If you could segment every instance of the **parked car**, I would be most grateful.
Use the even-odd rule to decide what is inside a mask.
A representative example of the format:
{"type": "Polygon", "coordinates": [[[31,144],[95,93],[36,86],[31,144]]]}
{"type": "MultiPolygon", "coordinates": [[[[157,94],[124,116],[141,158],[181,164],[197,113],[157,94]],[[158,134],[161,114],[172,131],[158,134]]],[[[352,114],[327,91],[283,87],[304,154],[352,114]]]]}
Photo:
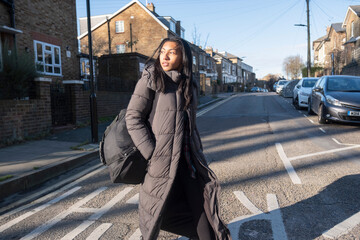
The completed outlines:
{"type": "Polygon", "coordinates": [[[281,95],[286,98],[292,98],[293,96],[293,91],[295,86],[299,81],[299,79],[295,79],[295,80],[288,81],[283,87],[282,92],[281,90],[281,95]]]}
{"type": "Polygon", "coordinates": [[[303,108],[307,108],[308,106],[308,101],[311,91],[312,88],[315,84],[319,78],[304,77],[297,83],[293,90],[293,105],[298,109],[303,108]]]}
{"type": "Polygon", "coordinates": [[[273,85],[273,89],[272,89],[275,93],[276,91],[276,89],[278,82],[275,82],[273,85]]]}
{"type": "Polygon", "coordinates": [[[253,89],[252,87],[250,91],[253,92],[260,92],[260,88],[258,87],[253,87],[253,89]]]}
{"type": "Polygon", "coordinates": [[[333,75],[331,76],[324,76],[319,79],[312,90],[309,98],[308,111],[309,115],[314,112],[318,115],[318,122],[322,124],[326,123],[329,121],[334,121],[354,123],[360,123],[360,77],[352,76],[333,75]]]}
{"type": "Polygon", "coordinates": [[[276,88],[276,93],[280,94],[280,92],[283,88],[283,86],[289,81],[285,80],[279,80],[277,85],[276,88]]]}

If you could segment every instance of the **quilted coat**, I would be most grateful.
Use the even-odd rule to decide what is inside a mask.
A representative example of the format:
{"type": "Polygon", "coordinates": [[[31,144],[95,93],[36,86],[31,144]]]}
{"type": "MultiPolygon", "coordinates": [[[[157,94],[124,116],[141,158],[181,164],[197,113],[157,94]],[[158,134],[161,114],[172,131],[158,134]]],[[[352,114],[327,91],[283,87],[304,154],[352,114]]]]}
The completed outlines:
{"type": "MultiPolygon", "coordinates": [[[[165,92],[156,91],[154,80],[153,67],[151,66],[144,70],[142,77],[137,84],[128,106],[126,116],[126,122],[129,133],[136,146],[145,158],[149,160],[147,172],[144,181],[140,186],[139,201],[139,224],[143,239],[148,240],[156,239],[159,233],[161,224],[161,218],[164,211],[164,205],[168,197],[173,184],[181,154],[184,131],[184,108],[185,100],[181,91],[179,90],[178,83],[181,76],[177,71],[172,71],[166,72],[165,85],[165,92]],[[150,125],[146,123],[149,121],[150,125]]],[[[195,167],[199,175],[199,180],[201,185],[204,189],[204,210],[211,226],[215,233],[217,239],[222,240],[231,239],[229,231],[219,217],[218,198],[220,187],[216,177],[212,170],[208,167],[202,148],[201,140],[196,125],[196,105],[197,101],[195,89],[194,91],[192,103],[187,110],[190,121],[190,145],[195,167]]]]}

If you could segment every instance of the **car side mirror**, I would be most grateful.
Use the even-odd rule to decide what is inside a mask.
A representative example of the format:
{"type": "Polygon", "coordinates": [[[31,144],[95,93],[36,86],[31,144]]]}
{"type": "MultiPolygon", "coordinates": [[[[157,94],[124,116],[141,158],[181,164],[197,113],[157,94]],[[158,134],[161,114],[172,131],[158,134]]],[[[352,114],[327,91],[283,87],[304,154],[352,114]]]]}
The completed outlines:
{"type": "Polygon", "coordinates": [[[322,88],[318,87],[316,87],[312,90],[315,92],[321,92],[322,90],[322,88]]]}
{"type": "Polygon", "coordinates": [[[296,88],[300,89],[302,87],[299,85],[297,85],[296,88]]]}

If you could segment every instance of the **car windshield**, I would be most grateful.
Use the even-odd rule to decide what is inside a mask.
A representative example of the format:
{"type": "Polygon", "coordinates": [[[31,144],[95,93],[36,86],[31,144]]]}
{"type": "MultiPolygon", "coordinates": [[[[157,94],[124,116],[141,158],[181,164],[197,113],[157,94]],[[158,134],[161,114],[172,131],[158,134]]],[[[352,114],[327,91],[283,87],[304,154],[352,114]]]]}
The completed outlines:
{"type": "Polygon", "coordinates": [[[310,88],[314,86],[318,79],[305,79],[304,81],[303,79],[302,87],[310,88]]]}
{"type": "Polygon", "coordinates": [[[288,82],[286,81],[280,81],[279,80],[278,85],[283,85],[288,82]]]}
{"type": "Polygon", "coordinates": [[[360,92],[360,78],[344,78],[339,77],[335,78],[330,78],[328,79],[327,88],[328,91],[335,91],[356,92],[360,92]]]}

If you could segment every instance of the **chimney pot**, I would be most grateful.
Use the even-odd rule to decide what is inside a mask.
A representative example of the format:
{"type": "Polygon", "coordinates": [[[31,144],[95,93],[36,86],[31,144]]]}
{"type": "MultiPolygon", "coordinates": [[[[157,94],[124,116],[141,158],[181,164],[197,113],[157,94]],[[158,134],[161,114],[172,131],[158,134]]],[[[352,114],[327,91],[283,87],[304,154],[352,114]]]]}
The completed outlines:
{"type": "Polygon", "coordinates": [[[147,3],[147,7],[146,5],[147,9],[148,9],[152,12],[155,13],[155,7],[153,3],[147,3]]]}

